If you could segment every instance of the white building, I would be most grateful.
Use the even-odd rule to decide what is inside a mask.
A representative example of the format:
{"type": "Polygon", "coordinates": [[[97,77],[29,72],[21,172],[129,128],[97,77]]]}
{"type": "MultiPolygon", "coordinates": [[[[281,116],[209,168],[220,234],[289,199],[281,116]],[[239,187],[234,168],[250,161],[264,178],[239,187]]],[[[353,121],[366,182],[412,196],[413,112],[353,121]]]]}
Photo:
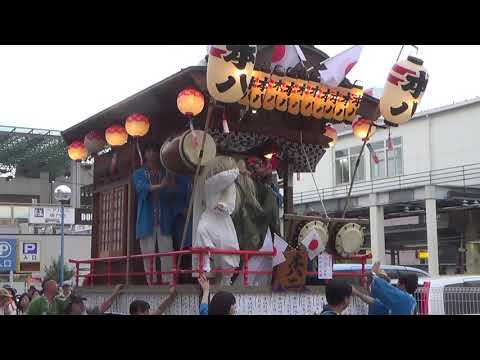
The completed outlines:
{"type": "MultiPolygon", "coordinates": [[[[428,237],[429,271],[434,274],[439,271],[437,252],[442,252],[449,247],[447,240],[454,244],[460,256],[468,242],[471,249],[467,254],[467,263],[471,269],[477,267],[474,256],[478,232],[476,221],[479,212],[475,210],[480,199],[480,151],[478,147],[477,133],[480,129],[480,98],[433,109],[416,114],[408,123],[391,129],[391,137],[393,141],[393,152],[387,149],[388,130],[379,128],[369,141],[378,157],[379,163],[374,162],[369,150],[365,148],[358,169],[349,208],[348,216],[370,217],[372,238],[371,246],[374,257],[387,261],[384,257],[385,247],[393,249],[391,258],[393,263],[395,251],[400,249],[403,255],[402,264],[419,264],[411,252],[403,251],[401,243],[408,243],[412,248],[426,248],[428,237]],[[384,235],[383,220],[387,221],[384,235]],[[441,245],[437,251],[438,237],[441,245]],[[470,211],[456,211],[466,209],[470,211]]],[[[323,212],[319,199],[319,192],[329,213],[341,217],[362,141],[353,136],[350,126],[339,124],[338,129],[338,139],[336,145],[328,150],[319,163],[314,176],[319,190],[318,194],[311,174],[301,174],[300,182],[295,178],[294,186],[296,210],[300,212],[312,209],[323,212]]],[[[442,273],[458,266],[453,260],[445,260],[442,273]]],[[[440,266],[443,259],[440,254],[440,266]]]]}

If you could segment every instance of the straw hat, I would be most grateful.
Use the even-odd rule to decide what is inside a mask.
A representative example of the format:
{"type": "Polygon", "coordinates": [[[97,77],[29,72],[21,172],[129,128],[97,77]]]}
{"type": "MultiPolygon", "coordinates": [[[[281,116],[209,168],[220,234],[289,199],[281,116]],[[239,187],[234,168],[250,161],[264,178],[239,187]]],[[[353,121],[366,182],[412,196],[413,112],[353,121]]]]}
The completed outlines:
{"type": "Polygon", "coordinates": [[[10,292],[6,289],[4,288],[0,288],[0,297],[5,297],[12,298],[12,296],[10,292]]]}

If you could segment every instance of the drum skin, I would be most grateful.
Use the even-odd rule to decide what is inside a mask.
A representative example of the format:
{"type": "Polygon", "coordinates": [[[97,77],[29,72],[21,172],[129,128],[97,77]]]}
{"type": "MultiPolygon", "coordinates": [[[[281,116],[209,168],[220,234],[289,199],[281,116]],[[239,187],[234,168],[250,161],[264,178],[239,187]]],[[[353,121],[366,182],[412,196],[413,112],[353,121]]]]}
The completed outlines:
{"type": "MultiPolygon", "coordinates": [[[[183,134],[165,142],[162,146],[160,152],[160,161],[165,168],[174,174],[179,175],[193,175],[199,162],[199,156],[204,132],[200,130],[195,130],[195,134],[197,138],[197,144],[195,147],[193,140],[192,132],[189,130],[183,134]]],[[[215,142],[210,134],[206,134],[205,148],[202,163],[202,167],[216,156],[216,147],[215,142]]]]}

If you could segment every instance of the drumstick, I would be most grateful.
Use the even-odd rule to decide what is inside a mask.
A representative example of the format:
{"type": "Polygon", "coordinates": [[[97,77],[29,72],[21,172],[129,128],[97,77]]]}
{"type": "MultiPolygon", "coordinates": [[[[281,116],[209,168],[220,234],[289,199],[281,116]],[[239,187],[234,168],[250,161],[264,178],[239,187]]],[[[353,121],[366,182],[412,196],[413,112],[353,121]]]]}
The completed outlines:
{"type": "MultiPolygon", "coordinates": [[[[183,249],[190,219],[192,214],[193,206],[193,202],[194,196],[196,192],[197,186],[197,180],[202,162],[204,150],[206,142],[206,137],[210,124],[210,122],[216,103],[215,99],[212,97],[210,101],[203,135],[201,149],[199,155],[199,161],[197,165],[196,170],[193,181],[193,188],[190,197],[189,205],[185,222],[180,249],[183,249]]],[[[177,264],[176,268],[179,269],[181,262],[182,254],[180,254],[177,260],[177,264]]]]}

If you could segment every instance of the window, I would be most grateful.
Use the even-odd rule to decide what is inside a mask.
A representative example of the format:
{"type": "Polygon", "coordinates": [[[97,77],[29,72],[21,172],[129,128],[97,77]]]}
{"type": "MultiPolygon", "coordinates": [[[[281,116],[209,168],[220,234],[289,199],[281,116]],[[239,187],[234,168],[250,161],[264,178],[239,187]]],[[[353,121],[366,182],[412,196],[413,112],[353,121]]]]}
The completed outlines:
{"type": "MultiPolygon", "coordinates": [[[[335,179],[336,185],[343,184],[351,182],[351,177],[353,174],[358,156],[361,150],[361,146],[351,147],[353,148],[343,150],[339,150],[335,152],[335,179]]],[[[365,161],[363,155],[357,170],[355,181],[361,181],[365,180],[365,161]]]]}
{"type": "Polygon", "coordinates": [[[377,165],[374,161],[370,155],[371,178],[374,179],[389,177],[399,176],[403,174],[403,162],[402,141],[402,137],[392,139],[394,148],[391,152],[388,148],[386,141],[382,141],[371,143],[379,161],[377,165]]]}

